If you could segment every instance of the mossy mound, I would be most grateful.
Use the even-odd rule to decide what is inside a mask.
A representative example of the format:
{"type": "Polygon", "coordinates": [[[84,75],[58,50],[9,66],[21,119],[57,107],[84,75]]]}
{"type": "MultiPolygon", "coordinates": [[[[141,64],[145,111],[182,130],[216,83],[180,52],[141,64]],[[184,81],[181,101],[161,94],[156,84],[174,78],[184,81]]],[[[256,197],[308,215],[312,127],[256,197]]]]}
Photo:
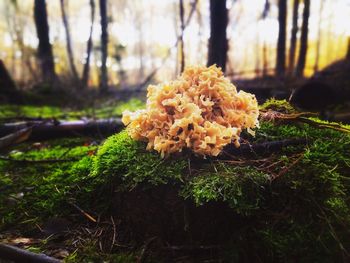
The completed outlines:
{"type": "MultiPolygon", "coordinates": [[[[243,138],[253,144],[292,138],[306,138],[307,144],[288,147],[268,155],[238,156],[222,159],[215,158],[199,159],[186,152],[163,159],[157,153],[146,151],[146,143],[133,141],[125,131],[110,137],[98,148],[98,142],[88,138],[58,140],[40,143],[23,144],[7,155],[13,160],[0,159],[0,231],[4,233],[10,231],[18,233],[22,236],[32,236],[37,234],[39,226],[43,228],[48,218],[64,218],[70,221],[73,227],[67,234],[64,244],[72,254],[67,258],[68,262],[96,261],[100,258],[122,262],[136,262],[135,254],[147,254],[147,259],[154,258],[153,262],[168,262],[179,257],[201,261],[208,260],[225,262],[240,261],[287,262],[291,261],[310,262],[345,262],[349,260],[350,240],[350,135],[339,131],[316,128],[307,124],[293,123],[288,124],[263,122],[254,139],[245,133],[243,138]],[[73,205],[76,205],[98,221],[94,222],[73,205]],[[46,161],[55,159],[66,160],[62,162],[46,161]],[[73,244],[78,244],[76,253],[73,244]],[[79,235],[79,243],[74,239],[79,235]]],[[[274,105],[264,104],[265,109],[271,108],[288,113],[295,113],[285,102],[269,101],[274,105]]],[[[44,236],[43,243],[32,249],[49,254],[49,244],[57,245],[57,240],[49,241],[44,236]]]]}
{"type": "Polygon", "coordinates": [[[257,156],[250,158],[240,156],[226,161],[215,159],[200,160],[190,156],[183,155],[161,159],[157,153],[145,151],[145,143],[133,141],[124,131],[107,139],[94,160],[93,175],[112,178],[114,191],[111,213],[127,222],[131,239],[141,241],[156,235],[166,244],[196,246],[205,245],[219,245],[223,247],[220,256],[241,261],[284,261],[317,262],[342,261],[349,259],[350,237],[349,193],[350,189],[350,135],[335,130],[314,128],[306,124],[287,125],[264,122],[255,139],[250,138],[251,143],[291,138],[307,138],[307,145],[288,147],[267,157],[257,156]]]}

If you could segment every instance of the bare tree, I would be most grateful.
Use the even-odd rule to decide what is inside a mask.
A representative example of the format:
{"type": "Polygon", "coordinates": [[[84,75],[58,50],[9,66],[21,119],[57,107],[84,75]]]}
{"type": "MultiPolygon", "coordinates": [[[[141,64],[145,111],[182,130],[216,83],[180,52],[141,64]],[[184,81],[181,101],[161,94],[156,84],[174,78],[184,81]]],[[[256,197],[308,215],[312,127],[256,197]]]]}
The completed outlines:
{"type": "Polygon", "coordinates": [[[228,46],[228,42],[226,34],[226,30],[228,22],[228,11],[226,7],[226,0],[210,0],[210,33],[208,55],[208,60],[207,65],[209,66],[213,64],[216,64],[221,67],[224,72],[225,72],[227,57],[228,46]]]}
{"type": "MultiPolygon", "coordinates": [[[[266,77],[268,73],[268,53],[266,40],[264,38],[263,43],[263,48],[262,52],[263,60],[263,66],[262,73],[263,77],[266,77]]],[[[269,13],[270,9],[270,2],[269,0],[265,0],[265,3],[263,11],[261,17],[262,20],[265,20],[267,17],[269,13]]]]}
{"type": "Polygon", "coordinates": [[[101,28],[101,65],[100,86],[100,90],[101,92],[105,92],[108,88],[108,75],[106,61],[107,63],[108,49],[108,28],[107,7],[107,0],[99,0],[100,14],[101,22],[100,20],[101,28]]]}
{"type": "Polygon", "coordinates": [[[185,62],[184,43],[184,38],[183,40],[184,34],[185,25],[184,18],[184,7],[183,0],[179,0],[179,8],[180,26],[181,29],[180,33],[178,47],[180,50],[180,72],[183,72],[185,66],[185,62]]]}
{"type": "Polygon", "coordinates": [[[277,54],[276,69],[276,73],[278,77],[283,77],[285,73],[285,63],[286,41],[286,33],[287,11],[287,0],[279,0],[278,3],[278,14],[279,30],[277,44],[277,54]]]}
{"type": "Polygon", "coordinates": [[[316,54],[314,68],[314,72],[317,72],[319,68],[319,58],[320,54],[321,38],[321,28],[322,18],[323,10],[324,0],[321,0],[320,3],[319,15],[318,26],[317,42],[316,49],[316,54]]]}
{"type": "Polygon", "coordinates": [[[300,0],[294,0],[293,5],[293,12],[292,25],[291,36],[289,54],[289,62],[288,69],[290,74],[292,74],[294,69],[295,59],[296,46],[298,29],[298,12],[300,0]]]}
{"type": "MultiPolygon", "coordinates": [[[[173,4],[173,18],[174,30],[176,38],[178,38],[179,34],[179,30],[178,21],[179,20],[178,15],[178,5],[175,1],[173,4]]],[[[177,44],[177,53],[175,63],[175,72],[174,77],[176,78],[178,76],[179,72],[179,63],[178,59],[180,55],[179,54],[178,41],[177,44]]],[[[154,68],[154,66],[151,67],[154,68]]]]}
{"type": "Polygon", "coordinates": [[[10,102],[17,102],[20,100],[20,96],[18,92],[17,87],[9,72],[7,70],[3,61],[1,59],[0,61],[0,99],[4,98],[8,98],[10,102]]]}
{"type": "Polygon", "coordinates": [[[349,60],[350,60],[350,37],[348,37],[348,43],[347,50],[346,59],[349,60]]]}
{"type": "Polygon", "coordinates": [[[54,62],[53,56],[52,47],[49,40],[49,28],[47,16],[46,4],[46,0],[35,0],[34,5],[34,17],[37,34],[39,42],[38,49],[38,57],[41,68],[42,73],[42,77],[44,81],[53,82],[57,78],[55,73],[54,62]]]}
{"type": "Polygon", "coordinates": [[[66,0],[60,0],[60,5],[61,9],[62,19],[65,31],[66,39],[66,47],[68,56],[69,64],[71,71],[72,74],[75,81],[78,81],[79,77],[78,76],[77,70],[74,63],[74,56],[71,41],[71,37],[69,24],[67,15],[66,14],[65,5],[68,3],[64,1],[66,0]]]}
{"type": "Polygon", "coordinates": [[[90,69],[90,61],[91,53],[93,45],[92,38],[94,21],[95,19],[95,2],[94,0],[90,0],[90,7],[91,11],[90,15],[91,17],[91,22],[90,27],[89,36],[87,44],[87,48],[85,62],[83,70],[82,79],[82,86],[85,87],[86,87],[88,82],[90,69]]]}
{"type": "Polygon", "coordinates": [[[308,23],[310,12],[310,0],[304,0],[303,20],[302,25],[301,31],[300,48],[297,66],[296,69],[296,76],[299,77],[303,76],[304,69],[305,67],[306,59],[308,44],[308,23]]]}

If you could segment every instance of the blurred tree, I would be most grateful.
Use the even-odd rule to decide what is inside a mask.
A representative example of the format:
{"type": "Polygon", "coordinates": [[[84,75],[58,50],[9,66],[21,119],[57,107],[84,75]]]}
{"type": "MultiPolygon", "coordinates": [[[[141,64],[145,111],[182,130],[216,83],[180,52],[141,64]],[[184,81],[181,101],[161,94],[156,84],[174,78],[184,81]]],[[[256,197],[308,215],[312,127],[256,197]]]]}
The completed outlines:
{"type": "MultiPolygon", "coordinates": [[[[136,45],[135,43],[135,53],[137,53],[139,58],[138,78],[138,82],[139,82],[143,81],[145,73],[145,58],[144,54],[145,48],[147,45],[147,41],[145,41],[144,36],[144,18],[145,20],[144,11],[144,7],[142,2],[138,0],[133,0],[135,1],[129,1],[129,7],[131,10],[132,15],[132,19],[135,25],[137,32],[138,40],[136,45]]],[[[119,4],[123,6],[123,3],[119,4]]]]}
{"type": "Polygon", "coordinates": [[[69,63],[71,71],[73,77],[75,82],[78,82],[79,78],[78,75],[77,70],[74,63],[74,56],[71,41],[70,29],[67,15],[66,14],[66,10],[65,12],[67,2],[64,0],[60,0],[60,3],[62,18],[63,23],[66,36],[66,45],[69,63]]]}
{"type": "MultiPolygon", "coordinates": [[[[5,1],[5,7],[7,11],[5,14],[7,25],[7,30],[10,36],[13,43],[12,47],[13,59],[12,67],[20,70],[21,76],[21,82],[29,79],[38,79],[37,74],[33,66],[31,60],[31,56],[35,55],[35,49],[29,46],[25,45],[24,40],[24,36],[23,29],[26,23],[19,5],[17,1],[13,0],[8,0],[10,1],[5,1]],[[16,60],[15,55],[18,47],[19,51],[21,62],[21,67],[16,67],[16,60]]],[[[12,72],[15,73],[15,71],[12,72]]]]}
{"type": "Polygon", "coordinates": [[[53,83],[55,79],[57,79],[54,66],[54,61],[53,56],[52,47],[49,40],[49,28],[47,15],[46,4],[46,0],[35,0],[34,5],[34,17],[37,35],[39,41],[38,50],[38,58],[42,73],[42,80],[53,83]]]}
{"type": "Polygon", "coordinates": [[[226,30],[228,22],[228,11],[226,7],[226,0],[210,0],[210,35],[208,49],[208,59],[207,66],[214,64],[222,68],[223,72],[225,72],[226,66],[227,55],[228,47],[228,42],[226,34],[226,30]]]}
{"type": "MultiPolygon", "coordinates": [[[[262,54],[263,58],[263,66],[262,73],[263,77],[266,77],[268,73],[268,53],[266,40],[264,38],[263,43],[263,50],[262,54]]],[[[261,17],[261,19],[264,20],[266,19],[269,13],[270,9],[270,2],[269,0],[265,0],[264,8],[261,17]]]]}
{"type": "Polygon", "coordinates": [[[126,85],[127,79],[126,73],[123,67],[122,60],[122,58],[125,53],[126,47],[120,44],[116,44],[115,47],[115,52],[114,57],[118,65],[118,77],[120,86],[123,87],[126,85]]]}
{"type": "Polygon", "coordinates": [[[2,97],[6,98],[11,102],[17,102],[21,99],[18,93],[17,87],[15,83],[6,68],[5,65],[1,59],[0,62],[0,99],[2,99],[2,97]]]}
{"type": "Polygon", "coordinates": [[[101,33],[101,65],[100,86],[100,90],[101,92],[105,92],[108,88],[108,75],[106,61],[107,63],[108,49],[108,28],[107,7],[107,0],[99,0],[100,13],[101,33]]]}
{"type": "Polygon", "coordinates": [[[185,61],[184,44],[184,38],[183,40],[185,27],[184,16],[184,7],[183,0],[179,0],[179,8],[180,26],[180,33],[178,47],[180,51],[180,72],[182,73],[184,69],[185,65],[185,61]]]}
{"type": "Polygon", "coordinates": [[[314,72],[317,72],[319,68],[319,58],[320,54],[321,38],[321,30],[322,16],[323,10],[324,0],[320,0],[319,18],[318,23],[317,43],[316,48],[316,55],[314,67],[314,72]]]}
{"type": "Polygon", "coordinates": [[[296,76],[299,77],[303,76],[303,74],[305,66],[307,52],[308,44],[308,23],[310,12],[310,0],[304,0],[304,4],[303,17],[301,32],[300,47],[298,61],[296,69],[296,76]]]}
{"type": "Polygon", "coordinates": [[[276,71],[276,75],[279,77],[283,77],[285,73],[285,62],[286,42],[286,38],[287,6],[287,0],[279,0],[278,3],[278,14],[279,30],[277,44],[277,52],[276,71]]]}
{"type": "Polygon", "coordinates": [[[87,87],[89,77],[90,69],[90,59],[91,53],[93,46],[92,38],[94,21],[95,21],[95,2],[94,0],[90,0],[90,6],[91,14],[90,12],[91,20],[90,29],[89,33],[89,37],[87,43],[87,48],[85,56],[85,62],[83,70],[82,79],[82,87],[85,88],[87,87]]]}
{"type": "MultiPolygon", "coordinates": [[[[175,1],[173,4],[173,13],[172,11],[173,16],[173,20],[174,30],[176,38],[180,35],[179,32],[179,24],[178,9],[178,5],[175,1]]],[[[174,77],[176,78],[179,74],[179,59],[180,55],[179,44],[177,40],[177,54],[175,62],[175,68],[174,77]]]]}
{"type": "Polygon", "coordinates": [[[350,60],[350,35],[348,38],[348,43],[347,50],[346,59],[349,60],[350,60]]]}
{"type": "Polygon", "coordinates": [[[290,74],[292,74],[294,70],[295,58],[296,46],[298,27],[298,12],[300,0],[294,0],[293,5],[293,10],[292,25],[291,36],[289,54],[289,59],[288,70],[290,74]]]}

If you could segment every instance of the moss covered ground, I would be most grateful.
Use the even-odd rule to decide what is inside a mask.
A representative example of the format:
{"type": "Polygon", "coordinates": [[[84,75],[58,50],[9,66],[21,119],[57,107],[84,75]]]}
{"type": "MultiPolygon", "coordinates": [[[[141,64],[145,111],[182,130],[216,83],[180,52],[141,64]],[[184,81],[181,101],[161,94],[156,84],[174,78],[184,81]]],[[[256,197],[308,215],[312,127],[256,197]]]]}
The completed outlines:
{"type": "MultiPolygon", "coordinates": [[[[20,237],[28,237],[37,241],[23,245],[35,251],[41,251],[55,256],[56,247],[66,252],[66,262],[97,262],[103,259],[108,262],[134,262],[138,260],[153,262],[196,262],[200,259],[215,262],[347,262],[350,258],[350,134],[330,129],[321,129],[305,123],[281,123],[264,121],[254,138],[246,135],[245,140],[254,143],[293,138],[306,138],[308,143],[289,147],[268,155],[238,156],[222,159],[213,158],[201,159],[188,154],[176,155],[162,160],[157,153],[145,151],[145,143],[134,141],[123,131],[101,142],[93,138],[63,139],[37,143],[27,143],[14,147],[10,152],[2,154],[8,158],[0,158],[0,238],[8,240],[20,237]],[[54,220],[61,229],[50,229],[50,220],[54,220]]],[[[272,109],[287,113],[296,113],[287,102],[271,100],[261,107],[265,110],[272,109]]]]}
{"type": "Polygon", "coordinates": [[[61,119],[68,120],[73,120],[83,118],[104,118],[119,117],[125,109],[133,110],[138,109],[144,105],[144,103],[138,99],[131,99],[125,102],[105,102],[100,104],[96,107],[63,108],[56,106],[52,106],[22,105],[4,104],[0,105],[0,123],[15,119],[42,118],[42,119],[51,118],[61,119]]]}

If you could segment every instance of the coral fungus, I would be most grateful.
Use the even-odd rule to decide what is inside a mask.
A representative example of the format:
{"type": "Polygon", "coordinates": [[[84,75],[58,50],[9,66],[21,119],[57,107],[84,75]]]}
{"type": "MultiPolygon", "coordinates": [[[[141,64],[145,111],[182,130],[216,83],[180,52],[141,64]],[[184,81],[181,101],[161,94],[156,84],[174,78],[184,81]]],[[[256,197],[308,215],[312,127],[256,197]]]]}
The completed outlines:
{"type": "Polygon", "coordinates": [[[241,91],[237,92],[236,88],[228,79],[224,77],[221,69],[214,65],[210,67],[189,67],[174,81],[157,85],[150,85],[148,89],[146,109],[134,112],[124,111],[122,120],[124,124],[128,126],[128,133],[133,139],[148,141],[147,150],[153,149],[165,156],[175,152],[180,152],[186,148],[191,149],[195,154],[216,156],[221,152],[224,146],[232,142],[239,148],[239,137],[242,130],[246,128],[248,132],[253,133],[251,129],[258,126],[258,117],[259,113],[257,101],[254,95],[241,91]]]}

